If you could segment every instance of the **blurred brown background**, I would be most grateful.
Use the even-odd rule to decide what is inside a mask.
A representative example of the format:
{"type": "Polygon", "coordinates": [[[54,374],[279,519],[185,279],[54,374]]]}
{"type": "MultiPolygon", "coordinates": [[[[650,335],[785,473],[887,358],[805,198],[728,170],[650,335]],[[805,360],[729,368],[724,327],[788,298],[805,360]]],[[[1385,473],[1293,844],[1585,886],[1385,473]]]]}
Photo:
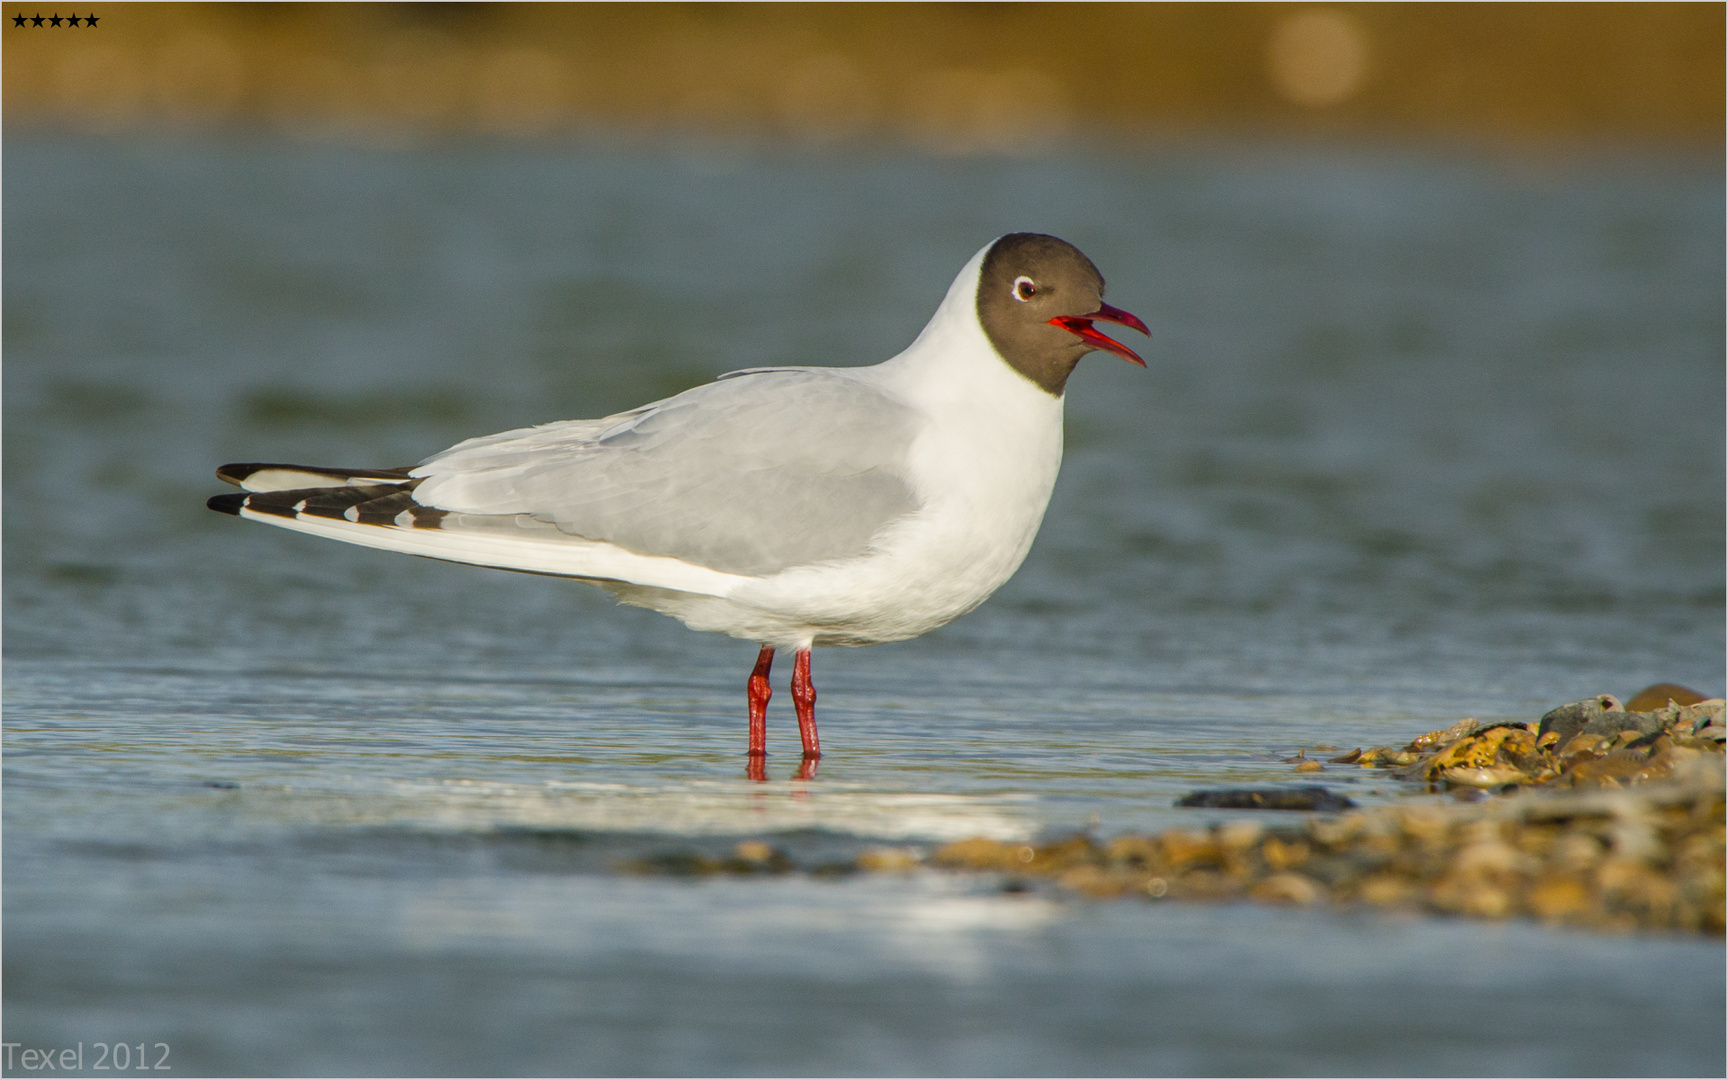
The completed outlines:
{"type": "Polygon", "coordinates": [[[1550,142],[1610,140],[1718,146],[1724,133],[1724,6],[1720,4],[1343,5],[1127,4],[788,4],[382,5],[96,4],[97,26],[15,27],[16,4],[4,9],[4,116],[7,123],[108,131],[144,125],[269,126],[314,133],[680,131],[821,141],[888,137],[944,151],[1010,150],[1075,135],[1134,141],[1175,134],[1277,132],[1550,142]]]}

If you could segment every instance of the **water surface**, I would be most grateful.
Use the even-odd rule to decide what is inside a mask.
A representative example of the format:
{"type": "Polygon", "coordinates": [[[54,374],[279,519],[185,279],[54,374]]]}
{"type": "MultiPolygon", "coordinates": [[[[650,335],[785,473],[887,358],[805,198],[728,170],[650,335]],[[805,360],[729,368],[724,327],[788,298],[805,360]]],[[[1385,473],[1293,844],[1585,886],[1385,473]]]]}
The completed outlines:
{"type": "MultiPolygon", "coordinates": [[[[1297,748],[1396,743],[1464,716],[1532,718],[1558,702],[1668,680],[1723,691],[1723,184],[1719,169],[1611,159],[1532,167],[1385,154],[1227,149],[950,161],[877,153],[800,156],[710,147],[470,144],[383,152],[285,141],[9,140],[5,149],[5,1038],[32,1046],[167,1041],[176,1071],[199,1073],[1708,1073],[1723,1072],[1721,944],[1663,937],[1597,938],[1530,927],[1001,895],[993,882],[937,877],[678,881],[613,876],[618,860],[766,837],[815,861],[874,843],[1205,824],[1221,815],[1171,806],[1195,786],[1290,781],[1297,748]],[[1069,383],[1067,461],[1042,533],[1020,574],[980,610],[915,642],[816,653],[825,757],[814,781],[793,781],[797,742],[783,679],[770,712],[770,783],[744,779],[743,688],[754,646],[691,632],[577,584],[409,559],[260,527],[203,510],[221,461],[406,465],[471,434],[628,408],[739,366],[874,363],[909,343],[964,260],[995,234],[1047,230],[1081,245],[1154,334],[1146,372],[1095,354],[1069,383]]],[[[1411,797],[1379,774],[1332,766],[1318,779],[1367,805],[1411,797]]]]}

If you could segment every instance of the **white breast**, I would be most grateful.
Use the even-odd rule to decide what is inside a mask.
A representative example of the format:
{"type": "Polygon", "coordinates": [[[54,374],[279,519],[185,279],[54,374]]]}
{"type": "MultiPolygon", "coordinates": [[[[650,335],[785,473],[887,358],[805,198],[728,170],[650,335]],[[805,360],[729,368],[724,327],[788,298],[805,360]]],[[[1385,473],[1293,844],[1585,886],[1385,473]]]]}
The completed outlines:
{"type": "Polygon", "coordinates": [[[871,554],[837,565],[806,566],[742,584],[726,598],[783,625],[779,634],[763,634],[768,625],[752,626],[748,634],[720,625],[698,627],[791,644],[865,644],[917,636],[974,608],[1008,580],[1026,556],[1039,527],[1061,463],[1062,402],[1013,370],[996,353],[978,323],[973,300],[982,252],[959,275],[940,309],[916,342],[898,357],[856,373],[917,408],[925,419],[909,454],[909,471],[924,508],[886,530],[871,554]]]}

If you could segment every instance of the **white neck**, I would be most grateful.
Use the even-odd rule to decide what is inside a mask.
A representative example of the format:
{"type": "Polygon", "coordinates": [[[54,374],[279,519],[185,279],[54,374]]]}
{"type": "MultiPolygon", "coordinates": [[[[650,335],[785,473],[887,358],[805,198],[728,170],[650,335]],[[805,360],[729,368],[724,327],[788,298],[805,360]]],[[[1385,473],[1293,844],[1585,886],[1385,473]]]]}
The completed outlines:
{"type": "Polygon", "coordinates": [[[881,379],[910,401],[934,413],[983,407],[999,414],[1005,411],[1061,415],[1063,398],[1051,395],[1010,367],[987,337],[977,315],[977,292],[983,260],[992,245],[985,245],[960,270],[934,315],[909,347],[876,367],[881,379]]]}

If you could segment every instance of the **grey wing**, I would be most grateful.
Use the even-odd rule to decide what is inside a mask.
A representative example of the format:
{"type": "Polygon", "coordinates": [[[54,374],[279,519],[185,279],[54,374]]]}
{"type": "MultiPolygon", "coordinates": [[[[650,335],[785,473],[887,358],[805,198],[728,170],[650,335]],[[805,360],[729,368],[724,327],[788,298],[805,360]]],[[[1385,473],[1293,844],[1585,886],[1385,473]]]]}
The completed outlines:
{"type": "Polygon", "coordinates": [[[719,381],[604,420],[565,422],[470,440],[424,462],[411,473],[424,479],[413,495],[423,505],[466,514],[525,515],[574,536],[608,542],[640,554],[665,555],[730,573],[767,574],[801,564],[858,556],[887,524],[917,509],[918,502],[905,477],[905,459],[919,420],[915,411],[857,378],[818,369],[769,369],[719,381]]]}

